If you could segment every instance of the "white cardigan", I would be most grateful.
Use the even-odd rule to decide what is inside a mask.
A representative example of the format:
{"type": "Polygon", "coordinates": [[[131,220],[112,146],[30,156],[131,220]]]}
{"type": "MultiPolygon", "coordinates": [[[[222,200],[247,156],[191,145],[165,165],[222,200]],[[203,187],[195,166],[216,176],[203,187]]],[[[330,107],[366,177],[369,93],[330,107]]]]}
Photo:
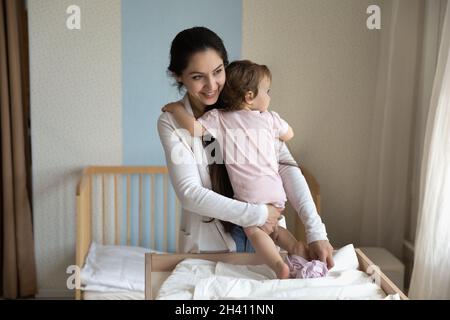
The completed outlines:
{"type": "MultiPolygon", "coordinates": [[[[180,248],[182,252],[223,252],[236,251],[236,245],[230,234],[226,233],[221,224],[217,219],[230,221],[244,227],[255,225],[262,226],[265,222],[269,213],[265,204],[250,204],[225,197],[212,191],[205,151],[199,137],[193,138],[185,132],[175,129],[181,129],[171,113],[165,112],[159,117],[158,128],[160,139],[164,149],[171,182],[182,206],[182,211],[180,227],[180,248]],[[211,218],[215,218],[212,222],[207,223],[211,218]]],[[[281,165],[279,170],[288,199],[305,226],[307,241],[309,243],[319,240],[328,240],[325,228],[317,211],[305,179],[297,167],[281,165]]],[[[294,163],[295,161],[284,143],[280,142],[279,161],[294,163]]],[[[186,94],[181,101],[189,113],[194,114],[186,94]]]]}

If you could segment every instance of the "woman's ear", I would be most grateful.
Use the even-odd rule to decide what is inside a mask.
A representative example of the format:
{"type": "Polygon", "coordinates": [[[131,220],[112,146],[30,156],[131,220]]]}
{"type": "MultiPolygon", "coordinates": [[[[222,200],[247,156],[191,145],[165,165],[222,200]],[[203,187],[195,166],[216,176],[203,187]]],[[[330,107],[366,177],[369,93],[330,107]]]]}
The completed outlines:
{"type": "Polygon", "coordinates": [[[179,76],[172,72],[172,77],[179,83],[183,82],[182,81],[181,76],[179,76]]]}
{"type": "Polygon", "coordinates": [[[252,91],[248,91],[245,95],[245,102],[250,105],[251,104],[253,103],[254,97],[254,93],[252,91]]]}

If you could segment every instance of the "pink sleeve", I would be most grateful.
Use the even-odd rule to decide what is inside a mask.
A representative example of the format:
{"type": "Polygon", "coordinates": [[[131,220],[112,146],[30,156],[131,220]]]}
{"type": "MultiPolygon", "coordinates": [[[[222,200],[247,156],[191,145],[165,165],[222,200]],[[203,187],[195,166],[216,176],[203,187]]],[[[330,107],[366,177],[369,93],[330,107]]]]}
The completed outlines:
{"type": "Polygon", "coordinates": [[[201,124],[212,136],[216,136],[216,134],[219,129],[219,111],[216,109],[212,109],[204,114],[203,116],[197,119],[197,121],[201,123],[201,124]]]}
{"type": "Polygon", "coordinates": [[[277,112],[273,111],[269,112],[272,114],[273,120],[273,126],[275,134],[276,139],[277,138],[287,133],[289,126],[287,122],[281,118],[277,112]]]}

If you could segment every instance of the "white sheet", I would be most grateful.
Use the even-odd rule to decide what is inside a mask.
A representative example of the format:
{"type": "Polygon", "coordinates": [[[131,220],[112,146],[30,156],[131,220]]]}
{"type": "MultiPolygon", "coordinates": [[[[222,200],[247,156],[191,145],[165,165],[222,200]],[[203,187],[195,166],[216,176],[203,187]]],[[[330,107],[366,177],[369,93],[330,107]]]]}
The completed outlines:
{"type": "Polygon", "coordinates": [[[81,278],[82,290],[98,292],[127,292],[143,294],[145,286],[145,253],[155,251],[147,248],[126,246],[121,246],[103,245],[93,242],[90,247],[85,264],[81,271],[81,278]]]}
{"type": "Polygon", "coordinates": [[[399,299],[398,295],[386,297],[384,293],[372,280],[368,275],[358,270],[358,261],[353,245],[348,245],[337,251],[334,256],[335,267],[331,269],[327,277],[311,279],[295,279],[281,280],[275,279],[275,274],[266,265],[252,266],[246,266],[234,265],[220,262],[216,263],[197,259],[187,259],[178,264],[173,272],[163,284],[156,299],[385,299],[399,299]]]}
{"type": "Polygon", "coordinates": [[[202,279],[214,276],[215,272],[216,263],[211,261],[196,259],[186,259],[177,265],[169,277],[166,279],[158,292],[156,299],[167,300],[191,300],[193,297],[196,284],[202,279]]]}

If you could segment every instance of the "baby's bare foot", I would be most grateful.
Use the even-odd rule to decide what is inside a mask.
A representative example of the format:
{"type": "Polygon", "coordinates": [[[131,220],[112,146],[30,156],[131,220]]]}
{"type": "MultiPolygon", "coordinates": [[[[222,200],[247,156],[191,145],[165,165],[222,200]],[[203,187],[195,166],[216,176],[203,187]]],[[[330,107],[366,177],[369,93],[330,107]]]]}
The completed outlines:
{"type": "Polygon", "coordinates": [[[282,261],[278,261],[275,266],[274,270],[276,274],[278,279],[288,279],[289,277],[289,270],[290,272],[288,265],[282,261]]]}

